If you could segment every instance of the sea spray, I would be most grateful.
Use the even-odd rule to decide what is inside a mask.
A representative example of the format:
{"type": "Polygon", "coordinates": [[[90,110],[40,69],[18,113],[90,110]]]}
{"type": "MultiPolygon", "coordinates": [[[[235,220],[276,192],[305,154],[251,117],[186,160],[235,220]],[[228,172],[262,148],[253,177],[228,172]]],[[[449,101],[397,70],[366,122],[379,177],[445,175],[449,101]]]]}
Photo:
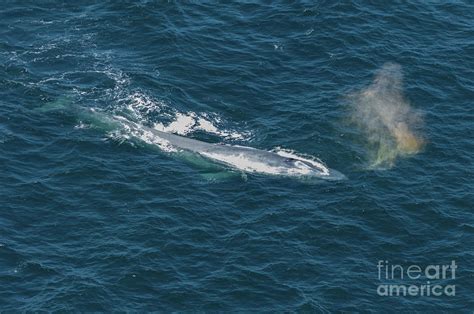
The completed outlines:
{"type": "Polygon", "coordinates": [[[402,92],[403,76],[399,64],[387,63],[377,72],[373,82],[366,88],[354,93],[349,96],[352,111],[351,116],[351,121],[361,129],[367,141],[370,167],[381,168],[387,168],[393,166],[397,158],[418,153],[422,148],[425,141],[419,132],[423,123],[422,114],[412,108],[402,92]]]}
{"type": "Polygon", "coordinates": [[[156,130],[183,135],[187,135],[195,132],[200,131],[216,135],[220,137],[232,140],[244,140],[250,138],[250,133],[245,131],[241,132],[234,129],[236,128],[227,128],[222,125],[226,124],[217,114],[209,113],[199,113],[191,111],[179,111],[163,101],[155,99],[141,92],[135,92],[121,100],[121,106],[115,109],[122,115],[129,116],[132,120],[147,124],[151,122],[156,130]],[[119,109],[125,107],[126,111],[119,109]],[[156,121],[157,117],[159,121],[156,121]]]}

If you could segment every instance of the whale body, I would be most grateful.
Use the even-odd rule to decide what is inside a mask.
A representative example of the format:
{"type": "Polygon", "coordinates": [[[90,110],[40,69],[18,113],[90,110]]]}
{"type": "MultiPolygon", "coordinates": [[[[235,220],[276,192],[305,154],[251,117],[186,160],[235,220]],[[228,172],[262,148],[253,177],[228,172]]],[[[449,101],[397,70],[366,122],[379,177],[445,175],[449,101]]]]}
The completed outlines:
{"type": "Polygon", "coordinates": [[[37,109],[41,112],[48,112],[52,110],[65,110],[74,115],[76,119],[89,124],[104,131],[111,132],[122,131],[129,137],[141,140],[147,143],[157,145],[161,148],[167,148],[168,151],[184,152],[191,152],[219,164],[238,170],[250,173],[258,173],[272,175],[319,178],[327,180],[341,180],[347,178],[341,173],[328,167],[321,162],[282,152],[267,151],[245,146],[216,143],[209,143],[148,127],[122,116],[112,116],[98,110],[72,105],[68,99],[60,99],[37,109]]]}
{"type": "Polygon", "coordinates": [[[314,160],[307,159],[292,155],[289,156],[283,153],[262,150],[245,146],[216,143],[209,143],[144,126],[121,117],[114,117],[119,121],[129,130],[139,130],[143,133],[146,133],[148,138],[152,136],[156,137],[155,140],[176,150],[182,150],[192,152],[218,163],[228,166],[235,169],[251,173],[259,173],[271,175],[296,176],[315,177],[328,180],[337,180],[346,179],[343,174],[333,169],[328,168],[323,164],[314,160]]]}

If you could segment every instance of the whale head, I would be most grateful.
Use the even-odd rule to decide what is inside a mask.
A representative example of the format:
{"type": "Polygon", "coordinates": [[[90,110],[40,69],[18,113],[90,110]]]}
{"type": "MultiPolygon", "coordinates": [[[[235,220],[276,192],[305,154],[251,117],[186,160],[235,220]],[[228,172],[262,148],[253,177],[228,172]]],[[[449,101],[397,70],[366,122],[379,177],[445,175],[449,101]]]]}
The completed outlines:
{"type": "Polygon", "coordinates": [[[315,161],[303,159],[294,158],[290,157],[285,159],[285,163],[291,172],[298,173],[304,176],[321,178],[327,180],[342,180],[346,179],[346,176],[338,171],[327,167],[321,163],[315,161]]]}

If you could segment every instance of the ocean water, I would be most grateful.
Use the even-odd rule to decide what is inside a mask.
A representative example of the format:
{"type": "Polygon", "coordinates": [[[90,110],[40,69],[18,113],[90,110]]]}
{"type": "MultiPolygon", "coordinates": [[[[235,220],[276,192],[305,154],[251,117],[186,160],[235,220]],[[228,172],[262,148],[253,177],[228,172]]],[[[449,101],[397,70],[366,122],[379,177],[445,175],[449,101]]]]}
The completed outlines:
{"type": "Polygon", "coordinates": [[[283,312],[468,312],[474,309],[474,231],[473,198],[474,109],[474,7],[471,1],[395,1],[389,4],[375,1],[255,2],[232,4],[143,1],[3,1],[0,11],[0,308],[4,311],[116,311],[283,312]],[[146,138],[101,128],[75,114],[71,107],[110,116],[125,116],[144,125],[202,140],[287,152],[322,162],[346,175],[346,181],[316,180],[242,172],[238,169],[224,169],[224,176],[211,175],[146,138]],[[384,285],[426,286],[431,294],[383,295],[384,285]],[[418,277],[407,277],[408,266],[419,267],[418,277]],[[436,267],[456,264],[441,277],[436,267]],[[394,276],[384,272],[396,264],[394,276]]]}

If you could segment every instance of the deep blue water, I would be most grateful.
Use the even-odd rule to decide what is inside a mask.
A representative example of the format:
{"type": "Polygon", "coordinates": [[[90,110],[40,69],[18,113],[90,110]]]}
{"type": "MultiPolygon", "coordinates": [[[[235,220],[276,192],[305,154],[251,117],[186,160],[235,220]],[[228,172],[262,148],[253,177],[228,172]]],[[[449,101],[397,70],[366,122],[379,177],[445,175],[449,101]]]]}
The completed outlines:
{"type": "MultiPolygon", "coordinates": [[[[474,309],[473,123],[474,75],[474,7],[471,1],[395,1],[390,4],[365,1],[322,1],[315,3],[272,2],[232,4],[173,3],[146,1],[4,1],[0,9],[0,308],[7,311],[59,310],[66,311],[241,311],[364,312],[429,311],[468,312],[474,309]],[[279,147],[318,158],[346,175],[348,180],[308,182],[294,178],[249,174],[216,181],[204,178],[201,170],[183,160],[133,140],[94,128],[63,110],[42,111],[37,109],[57,101],[114,115],[129,108],[144,125],[169,124],[180,117],[212,123],[214,133],[191,126],[187,135],[202,140],[244,145],[267,150],[279,147]],[[455,296],[379,296],[377,288],[388,281],[379,279],[377,266],[380,260],[404,266],[458,264],[455,278],[430,282],[456,286],[455,296]],[[399,154],[408,137],[397,137],[405,122],[420,145],[407,154],[399,154]],[[374,167],[374,156],[380,147],[389,161],[374,167]],[[395,76],[384,71],[387,63],[395,66],[395,76]],[[388,78],[388,85],[376,85],[388,78]]],[[[394,280],[400,284],[426,284],[426,277],[415,280],[394,280]]]]}

